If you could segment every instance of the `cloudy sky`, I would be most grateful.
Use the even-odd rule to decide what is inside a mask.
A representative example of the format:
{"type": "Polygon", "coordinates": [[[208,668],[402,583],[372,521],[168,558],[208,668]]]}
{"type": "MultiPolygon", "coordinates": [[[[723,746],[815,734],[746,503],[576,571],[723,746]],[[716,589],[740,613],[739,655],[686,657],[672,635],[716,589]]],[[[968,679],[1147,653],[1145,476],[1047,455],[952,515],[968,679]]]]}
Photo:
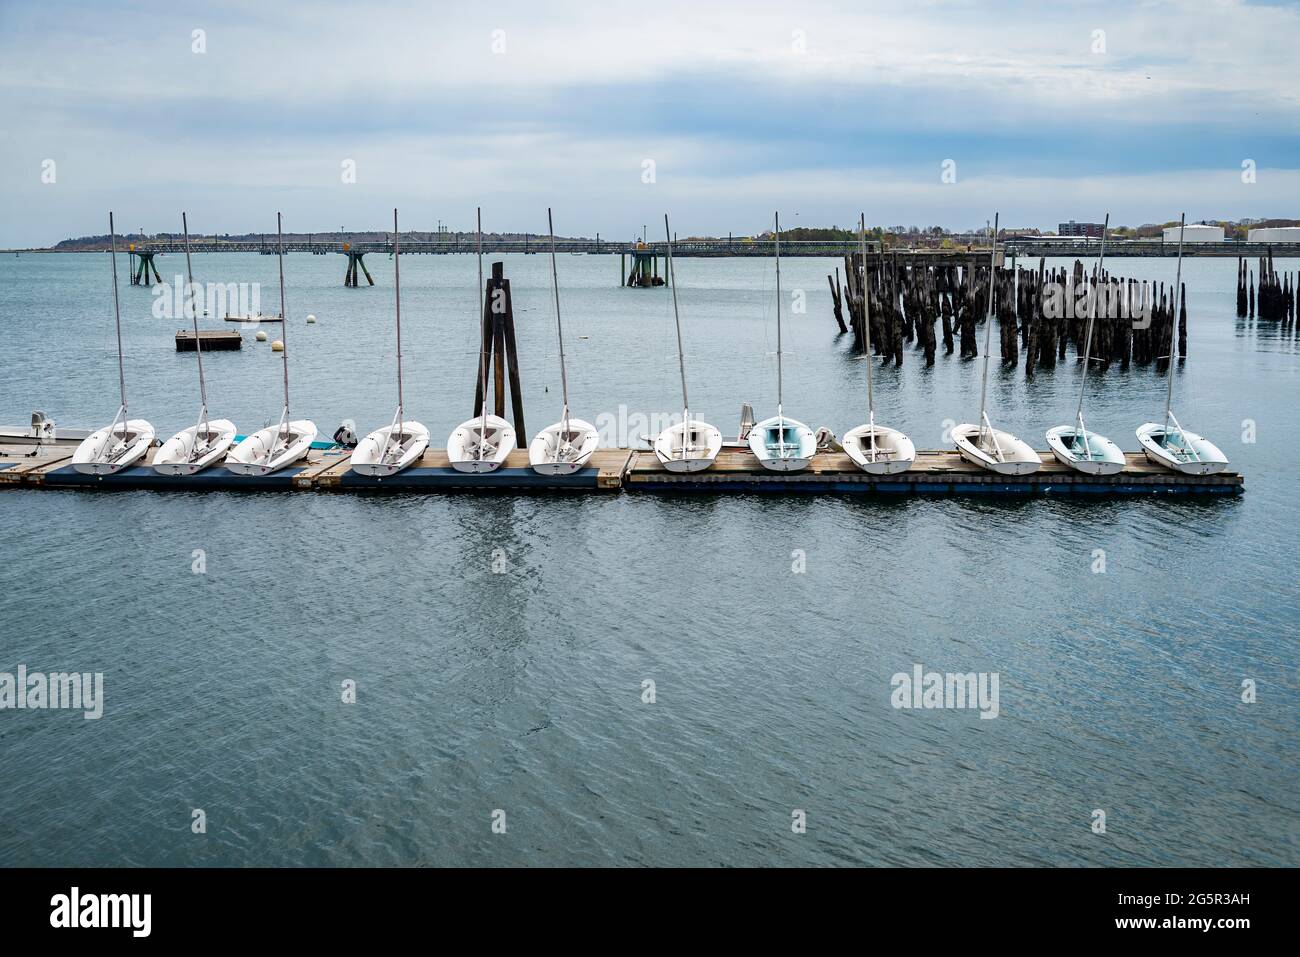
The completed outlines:
{"type": "Polygon", "coordinates": [[[759,232],[779,208],[787,225],[846,225],[864,208],[871,223],[973,228],[999,208],[1004,224],[1053,227],[1064,218],[1138,224],[1175,218],[1300,217],[1300,12],[1295,5],[1218,0],[1019,3],[908,0],[896,3],[746,2],[400,3],[22,3],[0,0],[0,247],[39,245],[104,230],[107,208],[129,229],[176,230],[182,207],[204,233],[271,229],[278,209],[292,231],[380,228],[395,204],[409,228],[470,228],[479,203],[488,229],[542,231],[551,204],[561,233],[628,238],[669,210],[679,235],[759,232]],[[943,183],[944,160],[953,160],[956,182],[943,183]],[[1256,167],[1255,183],[1241,181],[1247,159],[1256,167]]]}

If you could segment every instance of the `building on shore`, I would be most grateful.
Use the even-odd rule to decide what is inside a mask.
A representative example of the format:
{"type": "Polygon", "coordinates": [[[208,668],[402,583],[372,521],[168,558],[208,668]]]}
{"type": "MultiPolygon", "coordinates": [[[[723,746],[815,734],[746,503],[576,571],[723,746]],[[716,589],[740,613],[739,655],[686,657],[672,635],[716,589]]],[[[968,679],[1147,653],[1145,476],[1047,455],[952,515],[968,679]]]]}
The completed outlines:
{"type": "Polygon", "coordinates": [[[1300,243],[1300,226],[1290,226],[1286,227],[1273,227],[1250,229],[1248,232],[1247,241],[1253,243],[1300,243]]]}
{"type": "Polygon", "coordinates": [[[1058,235],[1063,237],[1101,238],[1103,233],[1103,224],[1097,223],[1082,223],[1071,220],[1067,223],[1060,223],[1058,227],[1058,235]]]}
{"type": "MultiPolygon", "coordinates": [[[[1188,243],[1225,242],[1225,232],[1223,227],[1204,224],[1186,224],[1183,242],[1188,243]]],[[[1164,243],[1175,243],[1179,242],[1180,226],[1164,227],[1163,234],[1164,243]]]]}

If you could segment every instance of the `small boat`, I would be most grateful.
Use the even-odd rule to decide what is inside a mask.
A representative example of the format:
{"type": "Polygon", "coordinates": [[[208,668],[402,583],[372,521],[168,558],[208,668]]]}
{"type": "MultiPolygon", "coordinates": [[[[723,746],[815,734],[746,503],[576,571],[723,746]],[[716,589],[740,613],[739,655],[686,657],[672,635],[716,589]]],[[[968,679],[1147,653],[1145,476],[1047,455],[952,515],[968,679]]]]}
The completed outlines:
{"type": "MultiPolygon", "coordinates": [[[[287,330],[290,324],[286,322],[282,338],[282,363],[284,402],[281,419],[277,425],[266,427],[247,436],[229,452],[224,464],[227,469],[238,474],[260,476],[274,473],[305,458],[318,434],[316,424],[309,420],[291,420],[288,362],[287,330]]],[[[282,233],[282,216],[277,212],[277,253],[279,261],[279,272],[281,315],[286,315],[282,233]]]]}
{"type": "Polygon", "coordinates": [[[664,215],[667,247],[667,264],[674,311],[683,402],[682,421],[667,428],[654,439],[653,446],[656,456],[667,471],[685,473],[703,471],[713,465],[722,447],[723,441],[721,431],[709,423],[691,418],[684,361],[684,349],[674,267],[672,235],[667,214],[664,215]]]}
{"type": "MultiPolygon", "coordinates": [[[[1174,329],[1171,324],[1168,360],[1168,387],[1163,421],[1146,423],[1137,429],[1136,433],[1148,461],[1184,474],[1207,475],[1223,471],[1229,463],[1223,452],[1210,441],[1197,434],[1184,430],[1172,411],[1173,384],[1177,345],[1174,329]]],[[[1180,312],[1182,246],[1185,221],[1185,212],[1180,218],[1178,262],[1174,292],[1173,313],[1175,323],[1180,312]]]]}
{"type": "Polygon", "coordinates": [[[78,473],[99,475],[115,473],[137,462],[145,455],[155,439],[155,430],[149,422],[143,419],[129,419],[125,382],[118,285],[116,267],[116,239],[112,213],[110,212],[111,257],[121,405],[111,424],[92,433],[79,444],[72,457],[71,464],[78,473]]]}
{"type": "Polygon", "coordinates": [[[993,303],[995,284],[998,218],[995,213],[990,264],[989,291],[986,315],[986,333],[983,362],[979,424],[958,424],[951,430],[959,455],[966,461],[999,474],[1012,475],[1032,474],[1042,467],[1041,457],[1031,446],[1010,433],[993,428],[987,414],[987,383],[991,341],[991,331],[994,319],[993,303]]]}
{"type": "Polygon", "coordinates": [[[350,457],[351,470],[364,475],[380,478],[394,474],[409,466],[423,455],[429,443],[429,430],[420,423],[404,420],[400,311],[400,238],[396,208],[394,214],[394,246],[396,337],[396,374],[398,402],[392,422],[387,426],[372,432],[359,442],[350,457]]]}
{"type": "Polygon", "coordinates": [[[1084,399],[1091,360],[1091,337],[1104,278],[1102,270],[1109,218],[1108,212],[1105,218],[1095,273],[1095,280],[1085,335],[1082,378],[1075,425],[1054,427],[1045,434],[1049,448],[1057,460],[1083,474],[1096,475],[1110,475],[1119,473],[1126,465],[1125,455],[1117,445],[1106,437],[1087,428],[1083,416],[1084,399]]]}
{"type": "Polygon", "coordinates": [[[784,472],[800,471],[807,468],[816,449],[816,439],[812,430],[802,422],[783,416],[783,357],[781,323],[780,246],[779,213],[774,216],[777,307],[777,361],[778,395],[777,414],[756,424],[749,434],[749,447],[761,465],[768,470],[784,472]]]}
{"type": "Polygon", "coordinates": [[[901,431],[876,424],[872,375],[872,356],[870,314],[865,233],[865,213],[860,216],[860,251],[863,265],[861,287],[863,302],[869,419],[868,423],[849,430],[840,441],[841,446],[853,462],[864,471],[871,474],[894,474],[908,470],[914,462],[916,451],[913,442],[901,431]]]}
{"type": "Polygon", "coordinates": [[[529,447],[530,466],[541,475],[569,475],[584,467],[600,443],[598,432],[589,422],[570,417],[566,366],[560,309],[552,212],[548,207],[548,226],[550,230],[551,259],[562,391],[562,415],[560,421],[542,430],[535,435],[529,447]]]}
{"type": "MultiPolygon", "coordinates": [[[[516,444],[517,439],[515,429],[505,419],[487,412],[487,350],[481,347],[480,361],[482,406],[480,414],[458,426],[448,438],[447,451],[449,462],[455,470],[468,473],[490,473],[499,468],[516,444]]],[[[479,310],[481,324],[480,342],[485,342],[488,318],[483,296],[481,208],[477,213],[477,238],[479,310]]]]}
{"type": "MultiPolygon", "coordinates": [[[[227,419],[209,419],[202,355],[202,343],[197,324],[197,305],[192,296],[185,296],[189,301],[194,333],[201,406],[196,424],[172,436],[155,454],[152,465],[158,473],[172,475],[192,475],[218,462],[227,452],[233,443],[236,433],[235,425],[227,419]]],[[[189,291],[195,290],[188,237],[187,215],[183,212],[182,216],[189,291]]]]}

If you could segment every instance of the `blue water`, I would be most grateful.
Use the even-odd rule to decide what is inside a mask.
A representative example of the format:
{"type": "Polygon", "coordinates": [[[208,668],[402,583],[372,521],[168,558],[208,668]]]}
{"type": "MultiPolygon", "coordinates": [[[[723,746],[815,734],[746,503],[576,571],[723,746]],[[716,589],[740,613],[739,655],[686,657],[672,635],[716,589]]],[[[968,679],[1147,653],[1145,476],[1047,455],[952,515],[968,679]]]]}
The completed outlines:
{"type": "MultiPolygon", "coordinates": [[[[1233,260],[1187,260],[1191,356],[1177,377],[1175,405],[1184,424],[1216,440],[1247,478],[1244,496],[1207,502],[720,497],[110,493],[0,490],[0,671],[103,671],[104,718],[63,711],[0,711],[0,865],[812,864],[1293,865],[1300,863],[1295,649],[1300,617],[1296,538],[1300,447],[1288,425],[1299,399],[1295,331],[1235,319],[1233,260]],[[918,663],[930,671],[999,673],[999,717],[982,721],[974,710],[895,710],[890,677],[918,663]],[[206,812],[207,834],[191,833],[193,809],[206,812]],[[1256,682],[1258,701],[1242,703],[1242,680],[1256,682]],[[342,681],[356,681],[356,704],[341,701],[342,681]],[[1093,810],[1106,811],[1106,834],[1092,833],[1093,810]],[[793,811],[806,811],[807,833],[792,833],[793,811]],[[206,574],[192,573],[194,550],[205,551],[206,574]]],[[[38,407],[69,427],[106,425],[118,406],[108,262],[102,254],[0,258],[0,423],[20,424],[38,407]]],[[[348,416],[364,431],[388,423],[394,409],[391,262],[368,256],[376,288],[343,289],[341,257],[287,257],[292,406],[328,432],[348,416]]],[[[573,412],[593,421],[680,409],[669,293],[620,289],[615,258],[565,256],[559,261],[573,412]]],[[[679,260],[693,411],[734,435],[740,402],[775,411],[773,264],[754,260],[679,260]]],[[[402,260],[406,406],[439,440],[471,413],[476,341],[474,259],[409,255],[402,260]]],[[[805,292],[806,311],[788,311],[785,412],[840,433],[865,419],[864,365],[835,332],[825,277],[835,261],[787,259],[783,287],[805,292]]],[[[150,292],[125,285],[122,289],[131,409],[166,434],[191,423],[198,408],[194,357],[173,352],[174,320],[152,318],[150,292]]],[[[933,370],[909,350],[903,368],[877,367],[878,419],[938,448],[946,422],[976,415],[979,364],[941,356],[933,370]]],[[[558,373],[545,258],[509,255],[530,431],[558,417],[558,373]]],[[[247,333],[243,351],[207,355],[211,407],[246,432],[280,417],[280,361],[247,333]]],[[[1079,375],[1072,362],[1027,384],[1022,369],[990,373],[993,421],[1034,441],[1072,415],[1079,375]]],[[[1090,387],[1089,425],[1134,450],[1133,428],[1161,413],[1165,386],[1152,369],[1111,370],[1090,387]]],[[[274,257],[197,255],[197,280],[263,282],[263,309],[278,312],[274,257]]],[[[1172,280],[1173,261],[1114,260],[1116,274],[1172,280]]],[[[169,255],[160,264],[169,279],[184,261],[169,255]]]]}

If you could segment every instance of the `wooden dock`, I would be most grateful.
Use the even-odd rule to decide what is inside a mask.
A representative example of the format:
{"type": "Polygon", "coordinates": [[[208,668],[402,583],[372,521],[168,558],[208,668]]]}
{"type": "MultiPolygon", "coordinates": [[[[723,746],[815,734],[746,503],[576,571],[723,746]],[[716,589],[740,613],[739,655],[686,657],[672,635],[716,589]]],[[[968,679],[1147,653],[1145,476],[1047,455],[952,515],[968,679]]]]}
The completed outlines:
{"type": "Polygon", "coordinates": [[[303,463],[265,477],[242,476],[216,466],[189,477],[162,475],[142,464],[112,475],[90,476],[76,472],[70,464],[75,442],[41,447],[33,456],[31,446],[0,446],[0,487],[196,491],[249,491],[428,492],[464,490],[510,492],[615,492],[669,494],[693,493],[720,494],[750,493],[811,495],[944,496],[1086,497],[1170,495],[1179,497],[1230,496],[1244,492],[1244,476],[1234,471],[1208,476],[1184,476],[1150,464],[1140,453],[1127,453],[1128,466],[1116,476],[1096,477],[1072,472],[1043,451],[1043,468],[1033,475],[1012,477],[996,475],[963,462],[955,451],[920,451],[912,469],[894,476],[873,476],[860,471],[844,453],[818,453],[804,473],[775,473],[764,470],[748,450],[725,448],[712,468],[699,473],[671,473],[664,469],[652,452],[623,449],[599,449],[585,468],[569,476],[541,476],[530,469],[526,451],[513,451],[502,469],[481,476],[452,470],[444,450],[429,450],[417,464],[384,480],[351,472],[346,450],[314,449],[303,463]]]}
{"type": "MultiPolygon", "coordinates": [[[[242,348],[242,335],[238,330],[199,330],[198,336],[204,351],[223,350],[237,350],[242,348]]],[[[196,351],[196,341],[194,332],[190,330],[177,330],[175,337],[175,343],[176,351],[196,351]]]]}

